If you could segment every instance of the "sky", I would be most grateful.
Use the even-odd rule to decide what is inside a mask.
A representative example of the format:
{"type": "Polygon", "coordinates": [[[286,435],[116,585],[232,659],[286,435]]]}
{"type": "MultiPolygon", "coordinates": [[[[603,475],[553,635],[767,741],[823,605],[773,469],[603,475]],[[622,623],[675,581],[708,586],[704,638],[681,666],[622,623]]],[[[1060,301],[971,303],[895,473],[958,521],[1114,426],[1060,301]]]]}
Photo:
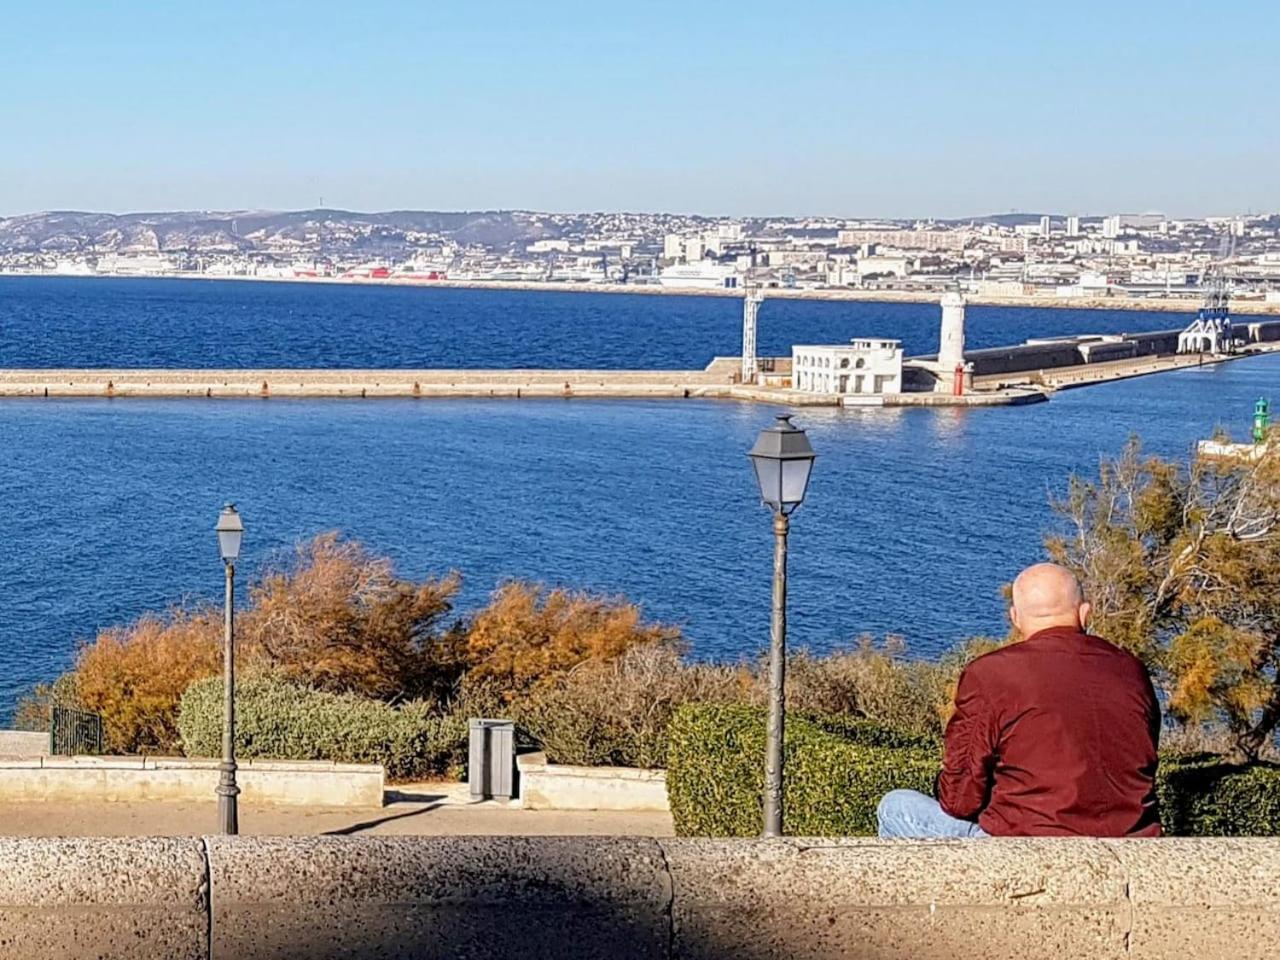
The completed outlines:
{"type": "Polygon", "coordinates": [[[1280,13],[1276,0],[1015,2],[660,0],[626,3],[347,0],[343,3],[6,0],[0,22],[0,216],[43,210],[292,209],[325,206],[357,210],[430,209],[637,210],[737,216],[958,217],[1014,211],[1092,214],[1157,211],[1178,217],[1280,210],[1280,80],[1275,65],[1280,13]]]}

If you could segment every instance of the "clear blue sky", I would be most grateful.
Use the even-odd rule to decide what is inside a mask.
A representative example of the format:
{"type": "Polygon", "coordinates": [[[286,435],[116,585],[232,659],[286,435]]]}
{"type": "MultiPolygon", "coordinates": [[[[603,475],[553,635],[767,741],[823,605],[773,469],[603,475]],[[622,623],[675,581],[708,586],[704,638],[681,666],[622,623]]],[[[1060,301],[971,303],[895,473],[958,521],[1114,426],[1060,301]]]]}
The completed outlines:
{"type": "Polygon", "coordinates": [[[1150,210],[1186,215],[1280,209],[1280,85],[1276,64],[1280,6],[1272,0],[1208,2],[826,2],[482,2],[355,0],[344,2],[46,2],[6,3],[0,24],[0,216],[45,209],[143,210],[310,207],[463,209],[660,210],[731,214],[955,216],[1017,210],[1093,213],[1150,210]]]}

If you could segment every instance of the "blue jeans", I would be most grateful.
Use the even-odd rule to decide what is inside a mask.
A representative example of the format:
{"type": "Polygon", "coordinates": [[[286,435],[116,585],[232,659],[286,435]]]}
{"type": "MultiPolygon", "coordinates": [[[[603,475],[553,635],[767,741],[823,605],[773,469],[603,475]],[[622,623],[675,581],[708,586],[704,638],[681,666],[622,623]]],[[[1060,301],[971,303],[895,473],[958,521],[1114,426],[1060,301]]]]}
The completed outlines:
{"type": "Polygon", "coordinates": [[[917,791],[900,789],[891,791],[882,798],[877,809],[879,838],[925,839],[952,838],[981,838],[989,836],[975,823],[952,817],[943,811],[938,801],[917,791]]]}

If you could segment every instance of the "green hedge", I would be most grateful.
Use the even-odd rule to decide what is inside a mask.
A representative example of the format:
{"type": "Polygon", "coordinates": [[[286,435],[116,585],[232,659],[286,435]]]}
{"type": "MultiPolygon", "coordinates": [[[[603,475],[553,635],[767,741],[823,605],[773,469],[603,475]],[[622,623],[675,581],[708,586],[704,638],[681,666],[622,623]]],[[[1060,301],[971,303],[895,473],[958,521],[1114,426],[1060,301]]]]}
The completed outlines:
{"type": "MultiPolygon", "coordinates": [[[[909,737],[864,721],[838,717],[788,717],[784,798],[785,829],[788,834],[819,836],[873,835],[876,830],[875,811],[881,795],[894,788],[907,788],[929,793],[939,766],[940,748],[936,741],[909,737]]],[[[762,822],[763,768],[766,716],[762,709],[742,706],[692,706],[678,709],[671,725],[667,785],[678,836],[750,836],[759,834],[762,822]]],[[[1280,836],[1280,766],[1264,764],[1238,767],[1213,756],[1186,757],[1162,757],[1157,783],[1165,834],[1188,836],[1280,836]]]]}
{"type": "Polygon", "coordinates": [[[1157,782],[1163,828],[1167,834],[1187,836],[1280,836],[1280,767],[1273,764],[1238,765],[1225,762],[1217,756],[1163,757],[1157,782]]]}
{"type": "MultiPolygon", "coordinates": [[[[785,830],[791,835],[874,835],[876,828],[875,810],[880,796],[897,786],[929,791],[938,767],[937,744],[905,736],[865,721],[789,716],[786,728],[786,776],[784,782],[785,830]]],[[[762,829],[763,763],[766,724],[764,710],[743,706],[687,706],[677,709],[670,728],[667,786],[678,836],[755,836],[762,829]]]]}
{"type": "MultiPolygon", "coordinates": [[[[449,771],[465,758],[466,722],[442,715],[431,705],[415,701],[395,707],[356,695],[325,693],[265,676],[239,682],[236,692],[236,751],[244,758],[309,759],[383,764],[389,777],[401,780],[449,771]]],[[[179,706],[178,727],[187,756],[214,757],[221,755],[223,688],[220,677],[195,682],[185,691],[179,706]]]]}

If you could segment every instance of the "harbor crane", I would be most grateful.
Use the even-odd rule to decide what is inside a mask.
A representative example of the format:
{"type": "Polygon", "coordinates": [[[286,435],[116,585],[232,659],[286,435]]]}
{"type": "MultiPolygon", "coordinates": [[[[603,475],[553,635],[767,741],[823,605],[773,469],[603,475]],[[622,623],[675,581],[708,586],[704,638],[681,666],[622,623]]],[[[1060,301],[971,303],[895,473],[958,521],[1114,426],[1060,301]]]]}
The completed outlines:
{"type": "Polygon", "coordinates": [[[757,354],[757,319],[759,308],[764,298],[763,285],[757,280],[748,276],[744,285],[741,379],[742,384],[754,384],[758,383],[759,365],[757,354]]]}
{"type": "Polygon", "coordinates": [[[1201,278],[1201,286],[1205,291],[1204,299],[1195,319],[1178,336],[1178,353],[1208,353],[1216,355],[1234,353],[1236,345],[1229,308],[1230,294],[1230,283],[1224,268],[1234,254],[1234,237],[1224,237],[1219,252],[1218,260],[1207,268],[1201,278]]]}

